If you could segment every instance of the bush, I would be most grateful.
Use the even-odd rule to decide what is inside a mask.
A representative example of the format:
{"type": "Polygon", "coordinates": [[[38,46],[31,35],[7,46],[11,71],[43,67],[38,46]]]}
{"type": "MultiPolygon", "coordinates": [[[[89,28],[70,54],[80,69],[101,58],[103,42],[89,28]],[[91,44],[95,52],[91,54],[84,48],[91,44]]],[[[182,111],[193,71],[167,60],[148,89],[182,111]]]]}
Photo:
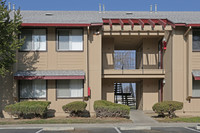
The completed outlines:
{"type": "Polygon", "coordinates": [[[70,114],[70,116],[75,116],[79,117],[82,116],[82,115],[86,109],[87,103],[86,103],[82,101],[74,101],[76,102],[72,102],[67,104],[62,107],[62,108],[65,112],[69,112],[70,114]]]}
{"type": "Polygon", "coordinates": [[[183,108],[183,104],[182,102],[172,101],[163,101],[165,102],[161,102],[154,104],[152,108],[155,113],[158,113],[158,115],[165,117],[165,113],[168,113],[168,117],[171,118],[172,118],[176,117],[175,112],[177,110],[181,110],[183,108]]]}
{"type": "Polygon", "coordinates": [[[8,105],[5,107],[5,111],[9,113],[11,115],[17,116],[18,118],[35,117],[42,117],[42,118],[47,116],[47,112],[48,108],[51,103],[52,102],[44,101],[24,101],[22,102],[17,103],[9,105],[8,105]]]}
{"type": "Polygon", "coordinates": [[[129,117],[130,109],[130,107],[126,105],[124,105],[118,104],[103,100],[97,100],[99,101],[95,101],[94,104],[94,109],[96,113],[96,117],[127,117],[125,118],[129,117]]]}

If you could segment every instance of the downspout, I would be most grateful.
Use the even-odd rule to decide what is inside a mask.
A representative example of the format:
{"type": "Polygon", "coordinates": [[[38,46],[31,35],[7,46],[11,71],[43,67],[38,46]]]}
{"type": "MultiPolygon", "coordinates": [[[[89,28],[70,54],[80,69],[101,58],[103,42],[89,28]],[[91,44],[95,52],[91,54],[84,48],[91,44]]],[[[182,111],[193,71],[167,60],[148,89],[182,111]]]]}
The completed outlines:
{"type": "MultiPolygon", "coordinates": [[[[91,27],[87,26],[87,43],[86,56],[87,56],[86,59],[87,70],[85,71],[87,71],[86,75],[87,79],[86,77],[87,83],[87,92],[88,93],[89,86],[89,38],[90,34],[89,36],[90,32],[90,28],[91,27]]],[[[89,111],[90,109],[90,101],[89,101],[88,102],[89,106],[89,111]]],[[[88,97],[88,101],[89,99],[89,97],[88,97]]],[[[87,97],[88,95],[89,94],[87,94],[87,97]]]]}

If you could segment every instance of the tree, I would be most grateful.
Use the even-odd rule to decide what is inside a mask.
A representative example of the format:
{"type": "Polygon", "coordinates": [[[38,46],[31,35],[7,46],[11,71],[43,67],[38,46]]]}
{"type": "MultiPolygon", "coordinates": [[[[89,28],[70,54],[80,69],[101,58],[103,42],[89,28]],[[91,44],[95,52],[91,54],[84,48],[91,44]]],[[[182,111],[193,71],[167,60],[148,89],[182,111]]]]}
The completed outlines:
{"type": "Polygon", "coordinates": [[[12,11],[8,10],[8,6],[6,4],[6,0],[0,0],[0,76],[5,76],[6,73],[11,71],[11,69],[16,60],[15,55],[16,57],[16,50],[18,50],[23,43],[23,40],[25,39],[19,39],[20,30],[22,21],[22,15],[21,17],[19,8],[17,11],[12,11]]]}

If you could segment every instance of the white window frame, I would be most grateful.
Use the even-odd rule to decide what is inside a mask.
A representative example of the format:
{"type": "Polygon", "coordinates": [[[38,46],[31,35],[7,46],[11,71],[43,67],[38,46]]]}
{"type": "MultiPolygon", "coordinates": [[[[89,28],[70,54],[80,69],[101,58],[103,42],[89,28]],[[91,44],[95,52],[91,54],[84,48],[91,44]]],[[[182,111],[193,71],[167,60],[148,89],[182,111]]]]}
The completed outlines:
{"type": "Polygon", "coordinates": [[[57,51],[62,51],[60,52],[64,51],[62,52],[67,51],[75,52],[78,51],[78,52],[81,51],[79,52],[83,51],[84,47],[83,48],[84,44],[84,40],[83,35],[84,37],[83,30],[84,29],[59,29],[61,28],[57,29],[57,42],[56,40],[57,44],[56,47],[57,51]],[[60,30],[64,30],[69,31],[69,47],[73,45],[72,42],[73,44],[72,39],[72,31],[75,30],[81,30],[81,37],[82,41],[81,48],[80,50],[66,49],[59,49],[59,32],[60,30]]]}
{"type": "Polygon", "coordinates": [[[59,85],[58,84],[59,80],[56,80],[56,98],[59,99],[63,99],[78,98],[83,98],[84,92],[84,86],[83,79],[69,79],[65,79],[69,81],[68,83],[70,83],[70,81],[71,80],[80,80],[81,86],[80,90],[79,90],[81,94],[80,96],[72,96],[72,94],[71,96],[72,92],[70,85],[71,86],[70,84],[68,85],[70,87],[65,89],[70,89],[67,91],[71,91],[70,92],[70,96],[59,96],[58,93],[59,88],[58,87],[59,85]]]}
{"type": "Polygon", "coordinates": [[[36,81],[40,81],[38,80],[27,80],[31,82],[32,91],[33,91],[35,92],[31,92],[35,95],[32,97],[28,96],[24,97],[23,98],[21,92],[22,94],[22,90],[21,85],[24,80],[20,80],[19,83],[19,98],[22,99],[46,99],[47,97],[47,81],[46,80],[42,80],[45,81],[45,85],[44,83],[45,87],[44,89],[45,91],[45,96],[36,96],[36,92],[37,90],[35,86],[35,84],[32,84],[36,81]]]}
{"type": "MultiPolygon", "coordinates": [[[[30,30],[31,32],[32,40],[31,49],[22,49],[22,46],[26,44],[25,43],[22,45],[19,51],[23,52],[23,51],[27,52],[25,51],[47,51],[47,30],[43,28],[39,29],[22,29],[21,36],[20,34],[20,39],[24,39],[22,37],[23,30],[30,30]],[[44,36],[45,34],[45,49],[36,49],[35,46],[34,37],[39,34],[34,34],[34,30],[44,30],[45,32],[44,36]]],[[[41,43],[40,41],[39,43],[41,43]]]]}

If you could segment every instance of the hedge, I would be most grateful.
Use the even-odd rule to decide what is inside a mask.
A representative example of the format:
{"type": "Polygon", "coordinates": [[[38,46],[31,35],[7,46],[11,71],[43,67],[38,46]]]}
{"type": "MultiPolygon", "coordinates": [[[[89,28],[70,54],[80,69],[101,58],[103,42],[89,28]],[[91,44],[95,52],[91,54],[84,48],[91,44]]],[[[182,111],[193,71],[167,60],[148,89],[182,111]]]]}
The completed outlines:
{"type": "Polygon", "coordinates": [[[30,118],[35,117],[46,117],[48,108],[51,103],[52,102],[46,101],[21,101],[23,102],[19,102],[14,104],[8,105],[5,107],[5,111],[9,113],[11,115],[12,115],[16,116],[20,118],[23,117],[21,118],[32,117],[30,118]]]}
{"type": "Polygon", "coordinates": [[[65,112],[69,112],[70,114],[70,116],[76,116],[80,117],[82,114],[86,109],[87,103],[86,103],[82,101],[74,101],[76,102],[72,102],[67,104],[62,107],[62,108],[65,112]]]}
{"type": "Polygon", "coordinates": [[[169,118],[171,118],[176,117],[175,112],[177,110],[181,110],[183,108],[183,104],[182,102],[174,101],[163,101],[165,102],[161,102],[154,104],[152,108],[155,113],[158,113],[159,116],[164,116],[162,117],[166,116],[165,113],[167,113],[169,118]]]}
{"type": "Polygon", "coordinates": [[[96,117],[126,117],[126,118],[128,117],[129,119],[130,107],[126,105],[118,104],[103,100],[97,100],[99,101],[95,101],[94,104],[94,109],[96,113],[96,117]]]}

